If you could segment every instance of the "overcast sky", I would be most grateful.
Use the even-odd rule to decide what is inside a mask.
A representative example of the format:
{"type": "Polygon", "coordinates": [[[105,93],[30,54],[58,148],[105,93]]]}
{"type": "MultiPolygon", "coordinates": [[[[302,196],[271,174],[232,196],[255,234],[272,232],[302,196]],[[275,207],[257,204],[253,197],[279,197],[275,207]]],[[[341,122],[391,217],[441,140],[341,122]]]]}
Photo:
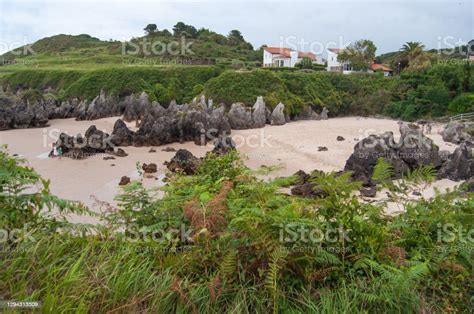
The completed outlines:
{"type": "Polygon", "coordinates": [[[0,0],[0,53],[27,43],[33,42],[44,37],[59,34],[79,34],[86,33],[104,40],[112,39],[126,40],[131,37],[143,35],[143,28],[149,23],[156,23],[159,29],[170,28],[179,20],[198,28],[204,27],[226,35],[232,29],[239,29],[248,41],[256,48],[264,44],[271,46],[285,46],[318,53],[326,47],[343,46],[354,40],[365,38],[373,40],[378,48],[377,54],[398,50],[405,41],[422,41],[427,48],[447,47],[461,41],[466,42],[474,37],[474,11],[473,0],[448,1],[444,0],[348,1],[258,1],[174,1],[142,0],[134,1],[118,0],[52,1],[30,0],[0,0]]]}

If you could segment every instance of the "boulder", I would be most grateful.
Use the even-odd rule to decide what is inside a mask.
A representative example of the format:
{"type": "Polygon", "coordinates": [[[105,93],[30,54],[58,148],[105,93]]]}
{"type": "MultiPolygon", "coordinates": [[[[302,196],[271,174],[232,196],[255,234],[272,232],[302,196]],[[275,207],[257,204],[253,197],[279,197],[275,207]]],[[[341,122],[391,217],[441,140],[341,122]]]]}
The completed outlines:
{"type": "Polygon", "coordinates": [[[257,97],[257,100],[252,109],[252,122],[253,120],[252,128],[261,128],[265,126],[266,122],[266,106],[262,96],[258,96],[260,97],[257,97]]]}
{"type": "Polygon", "coordinates": [[[364,187],[360,189],[360,192],[362,196],[372,198],[376,196],[376,194],[377,190],[375,186],[372,186],[368,187],[364,187]]]}
{"type": "Polygon", "coordinates": [[[157,171],[157,165],[154,163],[146,164],[145,162],[142,166],[143,171],[147,174],[156,173],[157,171]]]}
{"type": "Polygon", "coordinates": [[[128,146],[133,145],[135,133],[128,128],[124,122],[120,119],[119,119],[115,122],[114,126],[113,131],[111,135],[110,142],[115,145],[118,146],[128,146]]]}
{"type": "Polygon", "coordinates": [[[460,144],[462,142],[471,140],[471,136],[468,134],[464,132],[465,126],[464,124],[457,122],[452,122],[448,124],[447,124],[441,134],[444,141],[456,144],[460,144]]]}
{"type": "Polygon", "coordinates": [[[122,176],[120,181],[118,185],[121,186],[123,186],[129,184],[131,181],[130,177],[126,176],[122,176]]]}
{"type": "Polygon", "coordinates": [[[109,140],[109,135],[106,133],[97,129],[94,125],[93,125],[88,128],[83,138],[79,133],[75,138],[64,133],[61,133],[57,142],[56,145],[61,148],[65,157],[69,157],[75,159],[83,159],[96,154],[103,153],[113,153],[113,148],[109,140]]]}
{"type": "Polygon", "coordinates": [[[319,115],[315,112],[313,110],[311,107],[312,106],[308,106],[304,108],[295,116],[295,120],[318,120],[320,119],[319,115]]]}
{"type": "Polygon", "coordinates": [[[215,140],[214,144],[214,148],[212,152],[218,155],[223,155],[228,153],[231,151],[236,149],[235,143],[230,136],[220,136],[215,140]]]}
{"type": "Polygon", "coordinates": [[[447,178],[451,180],[456,181],[472,179],[474,176],[474,156],[473,147],[469,146],[465,143],[463,143],[456,148],[456,149],[449,157],[438,172],[438,178],[447,178]]]}
{"type": "Polygon", "coordinates": [[[270,119],[271,125],[284,125],[286,122],[285,114],[284,113],[284,109],[285,107],[283,103],[279,103],[274,109],[271,115],[270,119]]]}
{"type": "Polygon", "coordinates": [[[167,168],[172,172],[181,172],[187,175],[195,174],[201,162],[201,160],[194,156],[192,153],[185,149],[179,149],[171,160],[164,163],[167,168]]]}
{"type": "Polygon", "coordinates": [[[345,138],[341,136],[337,136],[336,140],[339,141],[344,141],[345,139],[345,138]]]}
{"type": "Polygon", "coordinates": [[[228,119],[231,129],[248,129],[252,127],[252,112],[241,103],[233,103],[228,113],[228,119]]]}
{"type": "Polygon", "coordinates": [[[322,110],[321,114],[320,115],[320,119],[323,120],[327,120],[328,118],[328,114],[329,112],[327,108],[325,106],[322,110]]]}
{"type": "Polygon", "coordinates": [[[319,146],[318,149],[318,151],[328,151],[328,148],[324,146],[319,146]]]}
{"type": "Polygon", "coordinates": [[[123,149],[119,148],[114,152],[114,154],[115,156],[120,157],[127,157],[128,155],[123,149]]]}

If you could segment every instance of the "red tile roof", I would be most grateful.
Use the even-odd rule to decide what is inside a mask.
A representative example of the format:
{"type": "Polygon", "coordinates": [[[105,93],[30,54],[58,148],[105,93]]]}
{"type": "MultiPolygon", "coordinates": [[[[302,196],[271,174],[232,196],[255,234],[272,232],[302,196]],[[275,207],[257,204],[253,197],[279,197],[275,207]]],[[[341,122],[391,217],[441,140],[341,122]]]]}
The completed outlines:
{"type": "Polygon", "coordinates": [[[342,48],[329,48],[328,50],[337,54],[341,52],[341,51],[345,49],[342,48]]]}
{"type": "Polygon", "coordinates": [[[290,57],[290,54],[292,50],[288,48],[276,47],[265,47],[264,50],[272,54],[278,54],[282,55],[286,57],[290,57]]]}
{"type": "Polygon", "coordinates": [[[474,61],[474,56],[469,56],[469,60],[472,61],[474,61]]]}
{"type": "Polygon", "coordinates": [[[308,58],[314,61],[316,60],[316,55],[310,52],[298,52],[298,58],[308,58]]]}
{"type": "Polygon", "coordinates": [[[379,71],[379,70],[383,71],[387,71],[391,72],[393,70],[381,64],[372,64],[371,67],[373,71],[379,71]]]}

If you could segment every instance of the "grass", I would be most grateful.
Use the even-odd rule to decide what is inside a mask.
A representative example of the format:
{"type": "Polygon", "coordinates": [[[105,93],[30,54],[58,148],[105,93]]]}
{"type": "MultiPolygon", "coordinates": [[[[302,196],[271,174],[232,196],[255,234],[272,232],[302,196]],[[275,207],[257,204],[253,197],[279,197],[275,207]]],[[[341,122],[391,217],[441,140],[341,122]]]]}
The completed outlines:
{"type": "Polygon", "coordinates": [[[0,205],[7,208],[7,216],[0,216],[2,224],[20,226],[25,223],[35,225],[34,239],[6,243],[0,257],[0,294],[7,300],[42,301],[42,312],[162,312],[195,313],[312,312],[316,313],[443,312],[469,312],[472,300],[470,293],[473,243],[465,240],[472,225],[473,197],[460,190],[417,202],[406,201],[406,212],[395,217],[385,216],[380,205],[361,204],[351,191],[359,185],[347,182],[347,176],[319,175],[312,180],[330,194],[325,199],[307,199],[279,194],[277,189],[292,183],[293,177],[270,182],[258,180],[254,172],[245,167],[236,153],[220,156],[208,156],[195,176],[174,175],[163,189],[164,197],[160,199],[137,182],[128,185],[118,197],[119,208],[102,215],[105,225],[85,234],[89,227],[42,219],[38,216],[25,215],[33,205],[37,210],[42,209],[47,191],[29,196],[20,188],[25,184],[34,184],[40,177],[3,151],[0,184],[4,190],[0,197],[0,205]],[[305,230],[349,230],[349,239],[309,241],[290,231],[305,230]],[[189,239],[174,232],[182,228],[191,230],[189,239]],[[440,226],[452,226],[446,234],[440,226]]]}

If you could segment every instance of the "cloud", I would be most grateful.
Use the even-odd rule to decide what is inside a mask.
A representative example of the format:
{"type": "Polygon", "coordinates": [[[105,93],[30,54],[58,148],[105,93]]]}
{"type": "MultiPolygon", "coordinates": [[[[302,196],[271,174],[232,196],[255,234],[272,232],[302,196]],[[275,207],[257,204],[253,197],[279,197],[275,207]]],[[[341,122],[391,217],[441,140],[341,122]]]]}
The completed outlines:
{"type": "Polygon", "coordinates": [[[420,41],[430,48],[436,48],[446,36],[452,36],[448,44],[459,39],[466,42],[473,38],[473,1],[409,1],[402,0],[385,2],[368,0],[362,2],[358,1],[221,1],[128,1],[124,0],[114,1],[80,1],[0,0],[0,54],[15,45],[32,42],[44,37],[61,33],[68,34],[79,34],[86,33],[105,40],[112,39],[124,40],[134,36],[142,35],[144,26],[149,23],[156,23],[160,29],[165,28],[170,29],[176,22],[180,21],[226,34],[233,29],[239,29],[254,46],[285,44],[289,41],[306,42],[302,47],[323,47],[330,43],[341,45],[362,38],[372,39],[376,44],[380,53],[397,50],[405,41],[420,41]]]}

